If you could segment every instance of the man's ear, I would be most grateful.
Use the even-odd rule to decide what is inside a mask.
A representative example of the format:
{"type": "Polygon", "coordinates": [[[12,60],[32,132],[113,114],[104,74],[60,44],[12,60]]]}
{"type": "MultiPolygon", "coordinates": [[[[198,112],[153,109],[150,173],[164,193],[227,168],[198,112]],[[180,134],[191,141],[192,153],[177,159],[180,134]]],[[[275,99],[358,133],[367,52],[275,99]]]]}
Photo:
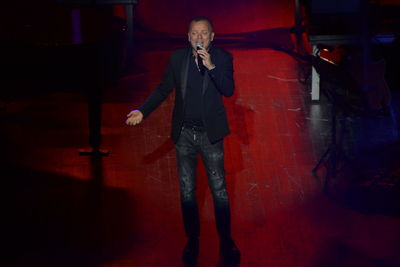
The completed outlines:
{"type": "Polygon", "coordinates": [[[188,41],[190,42],[191,41],[190,38],[190,33],[188,33],[188,41]]]}
{"type": "Polygon", "coordinates": [[[216,33],[212,32],[211,35],[210,41],[213,41],[215,34],[216,33]]]}

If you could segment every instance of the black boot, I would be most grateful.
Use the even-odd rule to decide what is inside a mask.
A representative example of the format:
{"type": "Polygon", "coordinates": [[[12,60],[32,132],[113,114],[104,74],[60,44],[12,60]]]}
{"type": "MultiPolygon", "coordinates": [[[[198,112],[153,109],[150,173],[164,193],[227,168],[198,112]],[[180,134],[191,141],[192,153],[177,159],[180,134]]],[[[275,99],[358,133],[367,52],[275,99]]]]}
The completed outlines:
{"type": "Polygon", "coordinates": [[[197,238],[190,238],[187,242],[183,250],[182,257],[183,262],[187,265],[190,266],[195,266],[196,264],[199,252],[199,239],[197,238]]]}
{"type": "Polygon", "coordinates": [[[224,262],[230,265],[238,265],[240,262],[240,252],[234,241],[231,239],[221,239],[220,244],[220,251],[222,258],[224,262]]]}

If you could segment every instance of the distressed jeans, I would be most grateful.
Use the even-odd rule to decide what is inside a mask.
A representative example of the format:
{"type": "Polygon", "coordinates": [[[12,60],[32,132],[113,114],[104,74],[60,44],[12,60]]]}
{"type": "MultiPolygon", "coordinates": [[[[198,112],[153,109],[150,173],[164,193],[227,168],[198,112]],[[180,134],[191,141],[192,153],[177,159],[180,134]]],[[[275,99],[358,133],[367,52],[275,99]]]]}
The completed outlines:
{"type": "Polygon", "coordinates": [[[175,146],[177,158],[177,164],[180,183],[181,206],[185,231],[188,238],[195,238],[199,237],[200,231],[199,212],[196,197],[196,172],[197,158],[200,153],[206,170],[209,185],[214,201],[214,208],[217,231],[221,239],[231,239],[230,214],[229,200],[227,194],[225,177],[223,140],[211,145],[205,131],[192,128],[183,127],[180,137],[175,146]]]}

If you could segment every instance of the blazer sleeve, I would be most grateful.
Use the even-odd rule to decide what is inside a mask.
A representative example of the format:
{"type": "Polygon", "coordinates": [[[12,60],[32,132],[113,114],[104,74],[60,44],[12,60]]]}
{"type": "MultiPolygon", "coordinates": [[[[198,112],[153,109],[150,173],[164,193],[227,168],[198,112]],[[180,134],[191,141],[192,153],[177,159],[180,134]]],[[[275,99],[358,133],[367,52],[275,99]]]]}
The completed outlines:
{"type": "Polygon", "coordinates": [[[171,93],[175,86],[174,72],[173,67],[173,54],[169,60],[168,66],[161,82],[146,100],[142,106],[138,108],[142,113],[145,118],[151,114],[167,97],[171,93]]]}
{"type": "Polygon", "coordinates": [[[209,74],[218,91],[223,95],[227,97],[232,96],[234,91],[233,66],[233,60],[232,55],[225,51],[221,56],[221,57],[218,61],[214,63],[217,66],[213,69],[208,71],[209,74]]]}

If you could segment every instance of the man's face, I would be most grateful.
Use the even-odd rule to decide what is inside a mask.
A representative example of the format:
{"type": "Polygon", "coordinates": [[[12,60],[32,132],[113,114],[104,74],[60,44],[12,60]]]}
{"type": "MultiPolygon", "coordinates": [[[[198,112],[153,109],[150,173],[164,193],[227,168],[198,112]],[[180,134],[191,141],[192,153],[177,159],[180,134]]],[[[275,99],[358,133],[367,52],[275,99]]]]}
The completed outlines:
{"type": "Polygon", "coordinates": [[[209,44],[210,44],[214,37],[214,32],[211,32],[211,30],[210,26],[207,21],[200,21],[196,22],[193,22],[189,31],[188,35],[188,39],[191,44],[192,48],[196,50],[196,45],[199,41],[203,43],[203,47],[208,48],[209,44]]]}

